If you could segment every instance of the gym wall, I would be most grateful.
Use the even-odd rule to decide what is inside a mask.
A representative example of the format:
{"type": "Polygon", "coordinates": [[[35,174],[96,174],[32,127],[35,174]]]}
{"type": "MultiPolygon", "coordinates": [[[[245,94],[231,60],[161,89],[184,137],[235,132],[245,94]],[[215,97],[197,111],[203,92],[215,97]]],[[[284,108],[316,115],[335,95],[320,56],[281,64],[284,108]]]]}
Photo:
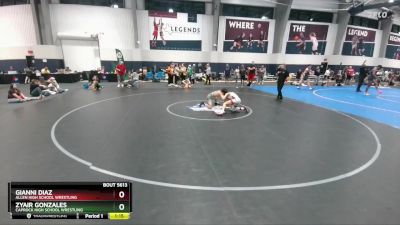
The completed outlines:
{"type": "MultiPolygon", "coordinates": [[[[0,7],[0,29],[1,33],[0,38],[0,48],[5,47],[28,46],[33,46],[37,44],[36,36],[33,17],[32,12],[30,5],[14,5],[12,6],[6,6],[0,7]]],[[[5,53],[0,53],[4,56],[5,53]]],[[[7,54],[14,54],[11,52],[7,54]]]]}
{"type": "MultiPolygon", "coordinates": [[[[217,51],[213,51],[212,36],[212,15],[198,15],[198,21],[201,21],[202,51],[151,50],[149,42],[150,38],[150,32],[148,10],[137,10],[138,24],[138,39],[140,48],[135,49],[133,25],[133,18],[130,9],[117,9],[105,7],[78,5],[51,4],[50,8],[53,37],[56,45],[50,46],[36,45],[35,32],[32,15],[29,5],[21,5],[0,7],[0,19],[6,15],[7,20],[17,21],[18,30],[1,36],[0,49],[0,70],[6,70],[10,64],[21,71],[26,65],[25,57],[28,50],[33,50],[37,62],[48,65],[52,71],[62,66],[63,54],[57,34],[61,33],[82,34],[100,33],[99,39],[101,64],[109,68],[116,61],[115,48],[121,49],[129,67],[136,67],[155,64],[164,65],[169,62],[185,62],[189,63],[210,62],[217,71],[224,68],[226,63],[235,64],[248,64],[254,61],[257,64],[263,64],[270,65],[270,68],[275,68],[277,64],[286,63],[291,69],[302,67],[306,64],[319,64],[326,57],[331,65],[337,65],[341,62],[345,65],[360,65],[366,59],[369,66],[380,64],[386,67],[393,68],[400,68],[400,60],[377,58],[379,51],[378,47],[382,38],[382,30],[376,30],[375,45],[373,57],[332,55],[337,28],[337,24],[329,24],[325,55],[302,55],[278,53],[280,54],[272,54],[275,20],[262,20],[250,18],[243,18],[233,17],[234,19],[258,21],[269,21],[268,44],[268,53],[223,52],[223,45],[225,34],[226,17],[221,16],[219,20],[219,37],[217,45],[217,51]],[[47,59],[47,63],[43,63],[41,59],[47,59]]],[[[290,22],[300,22],[298,21],[289,21],[287,25],[284,40],[288,40],[290,22]]],[[[0,27],[5,28],[4,20],[0,20],[0,27]]],[[[301,23],[318,24],[327,24],[325,23],[317,23],[300,21],[301,23]]],[[[294,5],[301,5],[299,1],[294,1],[294,5]]],[[[285,52],[286,44],[284,44],[281,52],[285,52]]],[[[253,4],[256,0],[249,1],[253,4]]]]}

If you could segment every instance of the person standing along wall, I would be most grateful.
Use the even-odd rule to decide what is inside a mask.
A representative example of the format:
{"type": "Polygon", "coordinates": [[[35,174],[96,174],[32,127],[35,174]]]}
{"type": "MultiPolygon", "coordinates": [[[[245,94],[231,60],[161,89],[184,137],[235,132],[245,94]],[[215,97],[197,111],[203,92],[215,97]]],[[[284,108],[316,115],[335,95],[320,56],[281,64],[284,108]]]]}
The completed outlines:
{"type": "Polygon", "coordinates": [[[172,84],[173,82],[174,72],[173,65],[174,64],[170,63],[167,68],[166,71],[168,78],[168,85],[172,84]]]}
{"type": "Polygon", "coordinates": [[[211,71],[211,67],[209,63],[207,63],[205,73],[206,71],[206,78],[205,85],[211,85],[211,78],[212,74],[211,71]]]}
{"type": "Polygon", "coordinates": [[[352,66],[349,66],[346,71],[346,78],[345,85],[350,85],[350,82],[353,77],[355,73],[354,68],[353,70],[352,66]]]}
{"type": "Polygon", "coordinates": [[[248,82],[247,86],[249,86],[250,87],[255,78],[256,68],[254,64],[253,64],[249,67],[248,68],[248,82]]]}
{"type": "Polygon", "coordinates": [[[263,64],[262,66],[258,68],[257,73],[257,84],[259,85],[263,85],[263,80],[266,73],[266,69],[263,64]]]}
{"type": "Polygon", "coordinates": [[[289,75],[289,73],[286,69],[286,65],[285,64],[281,64],[283,65],[280,65],[276,73],[278,78],[277,83],[277,92],[278,90],[277,100],[282,100],[283,98],[282,93],[282,89],[286,80],[289,75]]]}
{"type": "Polygon", "coordinates": [[[118,83],[117,87],[120,88],[118,87],[123,87],[124,85],[124,77],[126,73],[126,66],[122,63],[124,62],[118,62],[120,63],[116,66],[115,71],[116,75],[117,74],[118,83]]]}

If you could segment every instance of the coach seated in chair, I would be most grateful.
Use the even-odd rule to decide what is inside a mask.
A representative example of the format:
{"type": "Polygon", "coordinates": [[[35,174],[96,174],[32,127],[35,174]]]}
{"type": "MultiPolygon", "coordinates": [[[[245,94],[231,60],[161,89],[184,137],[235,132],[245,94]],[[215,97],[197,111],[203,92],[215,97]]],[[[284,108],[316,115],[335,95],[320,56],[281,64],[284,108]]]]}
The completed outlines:
{"type": "Polygon", "coordinates": [[[41,74],[50,74],[51,73],[47,66],[45,67],[41,70],[41,74]]]}
{"type": "Polygon", "coordinates": [[[65,67],[64,73],[67,74],[71,73],[72,71],[69,67],[65,67]]]}

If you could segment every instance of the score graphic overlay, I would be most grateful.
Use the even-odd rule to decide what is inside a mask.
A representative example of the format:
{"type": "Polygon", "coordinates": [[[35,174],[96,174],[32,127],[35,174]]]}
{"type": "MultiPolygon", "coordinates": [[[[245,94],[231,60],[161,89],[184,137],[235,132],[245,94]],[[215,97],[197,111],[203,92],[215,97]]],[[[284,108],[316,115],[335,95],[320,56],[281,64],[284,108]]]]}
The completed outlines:
{"type": "Polygon", "coordinates": [[[129,219],[132,211],[132,187],[130,182],[38,182],[10,182],[8,185],[8,209],[12,219],[99,219],[122,220],[129,219]]]}

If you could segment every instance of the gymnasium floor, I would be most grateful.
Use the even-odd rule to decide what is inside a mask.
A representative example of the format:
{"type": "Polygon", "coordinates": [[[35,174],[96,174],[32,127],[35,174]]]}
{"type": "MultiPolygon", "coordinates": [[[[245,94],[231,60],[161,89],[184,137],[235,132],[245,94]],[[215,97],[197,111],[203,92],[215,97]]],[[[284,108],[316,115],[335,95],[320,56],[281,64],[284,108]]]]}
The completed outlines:
{"type": "MultiPolygon", "coordinates": [[[[30,224],[29,221],[11,221],[7,212],[7,181],[105,181],[128,180],[133,182],[133,219],[125,222],[97,221],[35,221],[42,224],[260,224],[400,224],[400,157],[398,115],[394,115],[393,125],[354,113],[333,111],[332,100],[316,97],[308,90],[294,90],[290,87],[284,87],[284,102],[277,102],[274,95],[265,92],[273,92],[275,87],[237,88],[231,85],[215,84],[209,88],[199,85],[190,90],[168,89],[164,83],[145,83],[138,89],[118,89],[114,83],[105,83],[106,87],[100,93],[84,90],[79,83],[63,85],[71,90],[65,94],[50,97],[45,100],[20,104],[7,104],[5,98],[8,86],[0,85],[0,116],[1,120],[0,141],[1,145],[0,170],[0,199],[3,203],[0,212],[0,224],[30,224]],[[244,104],[251,109],[251,113],[234,113],[219,117],[210,112],[194,112],[188,108],[206,97],[207,93],[223,86],[238,92],[244,104]],[[296,97],[295,91],[305,93],[296,97]]],[[[346,88],[333,92],[333,88],[319,93],[330,98],[334,95],[352,95],[346,88]]],[[[398,104],[392,104],[397,108],[380,107],[397,112],[398,104]]],[[[368,101],[357,100],[357,104],[368,105],[368,101]]],[[[346,104],[356,110],[358,106],[346,104]]],[[[398,96],[395,89],[391,96],[398,96]]],[[[389,99],[397,102],[395,97],[389,99]]]]}

